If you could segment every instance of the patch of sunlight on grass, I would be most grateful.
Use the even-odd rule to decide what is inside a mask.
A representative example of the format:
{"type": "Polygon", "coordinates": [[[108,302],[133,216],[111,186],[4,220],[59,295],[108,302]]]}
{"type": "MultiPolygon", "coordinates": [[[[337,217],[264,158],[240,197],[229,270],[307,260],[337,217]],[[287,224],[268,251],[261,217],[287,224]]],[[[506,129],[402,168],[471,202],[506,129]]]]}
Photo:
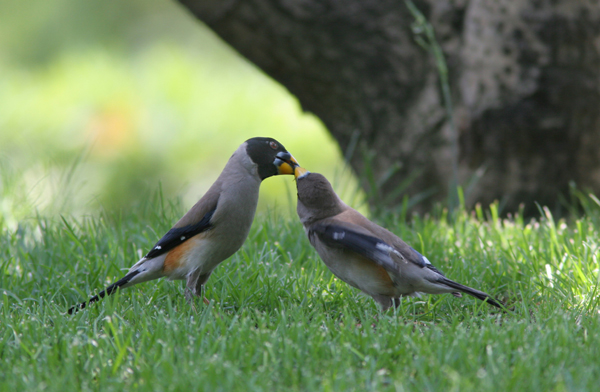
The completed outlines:
{"type": "MultiPolygon", "coordinates": [[[[347,199],[356,199],[357,191],[356,181],[349,170],[345,169],[338,146],[316,117],[302,112],[298,103],[287,91],[233,53],[222,49],[212,50],[206,55],[195,53],[177,45],[162,42],[154,44],[128,57],[100,47],[62,54],[44,67],[26,68],[0,63],[0,71],[5,76],[0,82],[0,125],[6,132],[0,133],[0,162],[5,162],[17,175],[10,180],[22,182],[19,186],[3,186],[0,191],[3,201],[2,215],[14,220],[33,214],[35,209],[53,213],[90,213],[100,208],[126,208],[136,202],[144,191],[162,187],[167,198],[182,197],[185,206],[191,206],[216,178],[232,153],[244,140],[256,136],[271,136],[282,142],[304,167],[327,175],[347,199]],[[11,200],[28,200],[27,208],[14,209],[11,200]]],[[[292,177],[265,180],[261,192],[260,211],[270,208],[292,211],[295,207],[295,192],[292,177]]],[[[9,184],[8,177],[2,172],[3,183],[9,184]]]]}

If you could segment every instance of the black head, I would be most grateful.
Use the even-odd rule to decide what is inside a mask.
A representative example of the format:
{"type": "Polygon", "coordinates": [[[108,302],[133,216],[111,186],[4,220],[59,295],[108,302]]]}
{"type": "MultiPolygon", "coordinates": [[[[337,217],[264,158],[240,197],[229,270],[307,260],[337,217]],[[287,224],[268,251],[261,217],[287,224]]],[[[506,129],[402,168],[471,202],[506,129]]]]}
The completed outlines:
{"type": "Polygon", "coordinates": [[[282,174],[293,174],[294,168],[298,164],[291,154],[287,151],[283,145],[273,138],[256,137],[246,140],[246,152],[252,161],[258,165],[258,172],[259,176],[262,180],[271,176],[282,174]]]}

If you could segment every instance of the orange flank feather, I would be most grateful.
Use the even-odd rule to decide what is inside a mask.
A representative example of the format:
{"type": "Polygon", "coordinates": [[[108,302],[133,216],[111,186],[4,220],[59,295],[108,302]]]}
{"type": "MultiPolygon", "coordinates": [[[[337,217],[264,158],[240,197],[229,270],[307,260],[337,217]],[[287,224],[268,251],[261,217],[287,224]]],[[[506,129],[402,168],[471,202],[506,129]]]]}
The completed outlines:
{"type": "Polygon", "coordinates": [[[395,290],[395,286],[393,281],[389,273],[386,269],[381,266],[377,265],[376,268],[376,272],[379,276],[381,280],[379,282],[381,292],[386,294],[392,296],[395,290]]]}
{"type": "Polygon", "coordinates": [[[388,285],[392,287],[394,286],[394,284],[387,270],[381,266],[376,266],[377,272],[380,276],[385,285],[388,285]]]}
{"type": "Polygon", "coordinates": [[[377,264],[373,261],[365,257],[359,257],[356,259],[360,261],[360,268],[365,276],[378,276],[384,286],[389,286],[393,288],[394,284],[391,277],[387,270],[383,267],[377,264]]]}
{"type": "Polygon", "coordinates": [[[199,238],[200,234],[198,234],[179,245],[170,251],[167,255],[164,261],[163,271],[165,275],[169,275],[173,271],[182,266],[186,261],[186,257],[195,247],[199,238]]]}
{"type": "Polygon", "coordinates": [[[362,275],[365,279],[371,279],[374,281],[378,282],[377,284],[383,292],[389,295],[393,293],[395,285],[389,273],[385,268],[381,266],[376,264],[371,260],[367,258],[363,257],[359,257],[354,260],[360,261],[359,271],[361,271],[362,275]]]}

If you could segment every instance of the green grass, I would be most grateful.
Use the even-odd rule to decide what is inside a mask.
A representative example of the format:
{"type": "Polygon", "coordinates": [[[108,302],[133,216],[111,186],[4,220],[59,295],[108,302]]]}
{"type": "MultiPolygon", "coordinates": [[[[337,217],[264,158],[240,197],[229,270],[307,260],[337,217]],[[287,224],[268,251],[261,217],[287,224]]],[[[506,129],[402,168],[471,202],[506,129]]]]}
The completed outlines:
{"type": "Polygon", "coordinates": [[[0,240],[0,391],[140,390],[270,391],[275,390],[439,391],[464,390],[574,391],[597,390],[600,378],[599,236],[600,213],[591,205],[585,218],[555,222],[546,211],[541,219],[527,224],[520,218],[498,219],[495,206],[488,211],[458,212],[450,220],[441,210],[430,217],[413,217],[410,224],[401,223],[397,215],[385,215],[380,221],[413,245],[453,279],[486,291],[515,307],[513,313],[505,314],[470,297],[458,299],[448,295],[404,300],[400,309],[382,314],[374,302],[334,278],[315,255],[298,221],[267,212],[258,217],[242,250],[219,267],[208,282],[206,293],[210,306],[198,301],[193,309],[185,303],[182,282],[155,281],[129,288],[73,316],[64,315],[67,308],[115,280],[146,251],[182,212],[182,208],[148,196],[147,201],[124,214],[104,213],[89,217],[55,219],[36,217],[22,221],[15,230],[4,228],[0,240]]]}
{"type": "Polygon", "coordinates": [[[381,222],[422,252],[452,279],[489,292],[515,309],[507,315],[470,297],[433,296],[405,300],[399,309],[382,314],[373,301],[333,278],[309,245],[297,219],[288,217],[286,199],[294,195],[290,178],[269,179],[263,186],[260,214],[243,249],[216,270],[205,289],[210,306],[198,301],[193,310],[184,300],[182,282],[153,281],[126,290],[71,317],[65,310],[120,277],[178,218],[185,208],[146,195],[161,182],[166,200],[181,194],[187,207],[208,187],[237,145],[250,136],[276,136],[307,168],[326,172],[339,192],[345,184],[347,201],[356,183],[347,174],[326,170],[341,165],[339,149],[315,118],[302,113],[296,100],[225,46],[174,3],[148,1],[83,3],[60,0],[31,12],[28,5],[6,7],[9,17],[0,26],[0,126],[0,319],[0,391],[172,390],[241,391],[263,390],[482,391],[596,391],[600,382],[599,243],[600,211],[593,199],[583,202],[585,218],[557,221],[544,209],[534,222],[498,218],[497,206],[468,212],[459,209],[449,218],[443,210],[404,223],[406,211],[382,213],[381,222]],[[126,213],[101,212],[118,208],[126,213]]]}

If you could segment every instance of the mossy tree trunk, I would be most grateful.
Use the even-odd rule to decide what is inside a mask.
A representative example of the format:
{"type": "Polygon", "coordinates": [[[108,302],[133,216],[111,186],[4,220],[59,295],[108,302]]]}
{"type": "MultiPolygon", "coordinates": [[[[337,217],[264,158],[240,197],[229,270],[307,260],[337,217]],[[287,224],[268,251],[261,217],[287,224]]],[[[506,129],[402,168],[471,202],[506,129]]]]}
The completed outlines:
{"type": "Polygon", "coordinates": [[[230,45],[295,95],[304,109],[318,115],[345,152],[357,140],[358,147],[348,161],[367,187],[366,171],[371,170],[379,180],[394,166],[400,167],[381,187],[379,194],[389,194],[404,180],[417,173],[407,190],[410,195],[434,189],[435,195],[419,206],[425,210],[433,201],[445,198],[455,171],[459,182],[467,188],[467,202],[489,203],[498,198],[510,210],[516,209],[521,201],[533,208],[533,200],[555,208],[558,194],[567,194],[570,181],[600,194],[600,2],[576,0],[499,0],[495,1],[443,0],[423,0],[414,2],[434,27],[448,65],[456,129],[452,128],[445,113],[435,59],[416,43],[411,28],[414,19],[402,0],[301,0],[178,0],[230,45]]]}

